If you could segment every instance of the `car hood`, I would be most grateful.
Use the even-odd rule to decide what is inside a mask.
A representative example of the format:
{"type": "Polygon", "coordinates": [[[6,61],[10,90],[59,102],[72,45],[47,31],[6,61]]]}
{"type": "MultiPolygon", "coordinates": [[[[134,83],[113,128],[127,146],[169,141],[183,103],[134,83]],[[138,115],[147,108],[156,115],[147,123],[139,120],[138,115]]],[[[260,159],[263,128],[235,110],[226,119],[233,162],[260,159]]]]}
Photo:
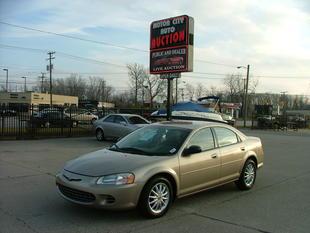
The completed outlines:
{"type": "Polygon", "coordinates": [[[111,174],[119,173],[130,172],[137,168],[150,164],[152,164],[157,161],[161,161],[168,158],[161,156],[148,156],[132,154],[113,151],[105,149],[90,153],[68,162],[67,163],[64,168],[65,170],[70,172],[88,176],[101,176],[111,174]]]}
{"type": "Polygon", "coordinates": [[[146,126],[150,124],[135,124],[134,126],[137,128],[145,127],[146,126]]]}

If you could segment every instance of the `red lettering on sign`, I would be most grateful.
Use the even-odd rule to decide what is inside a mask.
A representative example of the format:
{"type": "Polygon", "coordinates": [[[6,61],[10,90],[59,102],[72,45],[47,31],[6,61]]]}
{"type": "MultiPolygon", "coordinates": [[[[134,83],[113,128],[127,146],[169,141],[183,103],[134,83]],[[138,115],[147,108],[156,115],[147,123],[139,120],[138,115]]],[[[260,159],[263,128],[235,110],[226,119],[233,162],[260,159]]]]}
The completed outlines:
{"type": "Polygon", "coordinates": [[[179,41],[184,41],[185,39],[185,31],[183,30],[184,31],[180,31],[179,34],[179,41]]]}
{"type": "Polygon", "coordinates": [[[164,46],[169,46],[169,45],[173,46],[174,42],[175,43],[181,42],[185,40],[185,32],[183,29],[183,31],[171,33],[171,34],[164,35],[154,38],[152,38],[151,43],[151,49],[155,49],[160,48],[164,46]]]}

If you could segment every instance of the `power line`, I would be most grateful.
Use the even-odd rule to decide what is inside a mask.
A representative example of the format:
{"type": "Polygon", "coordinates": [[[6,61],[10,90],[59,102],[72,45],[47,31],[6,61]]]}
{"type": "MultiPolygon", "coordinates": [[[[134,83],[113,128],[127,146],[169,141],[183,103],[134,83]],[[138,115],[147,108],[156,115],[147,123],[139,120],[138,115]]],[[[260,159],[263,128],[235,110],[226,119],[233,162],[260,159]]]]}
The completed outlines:
{"type": "MultiPolygon", "coordinates": [[[[109,65],[122,67],[122,68],[127,66],[123,65],[122,65],[110,63],[109,62],[101,61],[94,59],[78,56],[62,52],[58,51],[57,50],[57,54],[59,54],[65,57],[75,60],[85,60],[98,64],[104,64],[109,65]]],[[[10,45],[0,44],[0,47],[11,49],[23,50],[30,51],[38,53],[46,53],[49,51],[42,49],[32,48],[26,47],[14,46],[10,45]]],[[[196,61],[207,63],[226,66],[233,67],[237,67],[235,66],[218,63],[207,61],[202,60],[198,60],[196,61]]],[[[225,74],[216,74],[219,75],[227,75],[225,74]]],[[[198,73],[200,72],[196,72],[194,73],[198,73]]],[[[204,74],[208,74],[208,73],[204,73],[204,74]]],[[[209,74],[213,74],[211,73],[209,73],[209,74]]]]}
{"type": "Polygon", "coordinates": [[[97,63],[102,64],[114,66],[121,67],[126,67],[126,65],[112,64],[114,63],[105,62],[89,58],[82,57],[78,56],[65,53],[61,52],[56,52],[59,54],[72,59],[82,60],[86,60],[88,61],[97,63]]]}
{"type": "Polygon", "coordinates": [[[195,59],[195,61],[203,63],[205,63],[217,65],[231,67],[235,68],[238,66],[232,65],[231,65],[220,63],[210,61],[198,59],[195,59]]]}
{"type": "MultiPolygon", "coordinates": [[[[57,51],[57,54],[59,54],[65,57],[76,60],[83,60],[98,64],[101,64],[115,66],[123,68],[124,68],[128,67],[126,65],[116,64],[98,60],[79,56],[69,54],[62,52],[57,51]]],[[[264,78],[295,78],[306,79],[310,78],[310,74],[309,76],[289,75],[251,75],[251,77],[264,78]]],[[[42,53],[46,53],[47,51],[48,50],[33,48],[28,48],[24,47],[1,44],[0,43],[0,47],[2,47],[8,49],[26,50],[36,52],[42,53]]],[[[221,73],[203,72],[192,72],[189,74],[193,75],[200,74],[204,75],[225,76],[229,74],[225,73],[221,73]]],[[[94,74],[96,73],[88,72],[90,73],[84,72],[84,74],[94,74]]],[[[79,72],[67,72],[70,73],[81,73],[79,72]]],[[[97,73],[95,74],[99,74],[101,73],[97,73]]],[[[195,77],[199,77],[201,76],[197,76],[195,77]]],[[[121,74],[125,74],[125,71],[124,73],[121,74]]],[[[245,75],[240,75],[243,76],[245,75]]]]}
{"type": "MultiPolygon", "coordinates": [[[[121,65],[107,62],[94,59],[78,56],[69,54],[62,52],[56,51],[57,53],[65,57],[73,59],[84,60],[94,63],[99,64],[101,64],[115,66],[124,68],[128,66],[124,65],[121,65]]],[[[24,47],[16,46],[1,44],[0,43],[0,47],[8,49],[26,50],[29,51],[41,53],[47,53],[48,51],[48,50],[32,48],[28,48],[24,47]]]]}
{"type": "MultiPolygon", "coordinates": [[[[1,24],[17,28],[20,28],[26,30],[34,31],[42,33],[54,35],[59,36],[66,38],[78,40],[92,43],[99,44],[112,47],[124,49],[141,52],[149,53],[149,50],[131,47],[120,45],[115,44],[110,42],[100,41],[89,39],[82,38],[80,37],[67,35],[59,33],[43,30],[29,27],[18,25],[1,21],[0,20],[0,24],[1,24]]],[[[204,60],[199,59],[195,59],[195,61],[205,63],[216,65],[224,66],[229,67],[238,67],[235,65],[231,65],[220,63],[204,60]]]]}
{"type": "Polygon", "coordinates": [[[27,30],[34,31],[42,33],[54,35],[77,40],[99,44],[107,46],[130,50],[142,52],[150,52],[147,50],[130,47],[125,46],[117,45],[113,43],[103,41],[99,41],[95,40],[87,39],[79,37],[62,34],[49,31],[22,26],[5,22],[1,21],[0,20],[0,24],[1,24],[17,28],[19,28],[27,30]]]}

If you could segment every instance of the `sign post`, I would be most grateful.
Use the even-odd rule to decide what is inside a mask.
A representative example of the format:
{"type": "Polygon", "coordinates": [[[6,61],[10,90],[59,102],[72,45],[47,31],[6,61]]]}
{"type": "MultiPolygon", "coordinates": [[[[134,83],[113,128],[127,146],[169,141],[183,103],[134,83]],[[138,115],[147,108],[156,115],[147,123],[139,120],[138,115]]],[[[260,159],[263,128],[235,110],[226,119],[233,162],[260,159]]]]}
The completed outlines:
{"type": "Polygon", "coordinates": [[[193,53],[194,31],[194,22],[193,18],[186,15],[178,16],[152,22],[150,30],[150,74],[160,74],[160,78],[167,79],[168,84],[167,87],[167,120],[171,120],[171,83],[174,78],[179,78],[181,72],[189,72],[193,70],[193,53]]]}

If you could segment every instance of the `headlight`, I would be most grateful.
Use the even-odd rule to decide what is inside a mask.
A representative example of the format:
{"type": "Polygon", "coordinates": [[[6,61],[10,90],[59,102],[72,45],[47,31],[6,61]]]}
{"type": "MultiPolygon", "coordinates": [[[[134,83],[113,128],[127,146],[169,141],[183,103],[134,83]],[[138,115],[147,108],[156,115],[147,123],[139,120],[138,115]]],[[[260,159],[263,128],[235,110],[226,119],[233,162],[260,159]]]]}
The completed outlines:
{"type": "Polygon", "coordinates": [[[131,173],[120,173],[122,174],[117,174],[109,175],[101,177],[97,180],[96,184],[112,184],[117,185],[130,184],[134,183],[135,175],[131,173]]]}

